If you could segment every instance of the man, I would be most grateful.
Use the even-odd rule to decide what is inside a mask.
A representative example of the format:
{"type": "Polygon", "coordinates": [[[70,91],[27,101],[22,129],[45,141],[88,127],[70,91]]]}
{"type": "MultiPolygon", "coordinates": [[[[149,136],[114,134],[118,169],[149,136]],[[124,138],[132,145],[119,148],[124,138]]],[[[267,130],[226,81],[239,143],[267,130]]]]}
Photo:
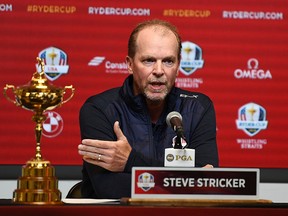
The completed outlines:
{"type": "Polygon", "coordinates": [[[209,167],[218,166],[218,154],[216,142],[216,125],[214,108],[211,100],[203,94],[184,91],[174,86],[177,75],[181,57],[181,40],[176,28],[168,22],[157,20],[151,20],[139,24],[131,33],[128,44],[128,55],[126,59],[129,75],[121,87],[112,89],[91,97],[85,102],[80,111],[80,125],[82,141],[78,148],[79,154],[83,156],[83,171],[82,196],[88,198],[118,198],[131,196],[131,168],[137,166],[164,166],[164,158],[165,148],[171,148],[175,132],[166,124],[166,115],[172,111],[176,111],[182,114],[184,132],[188,144],[187,148],[195,148],[195,166],[200,167],[209,167]]]}

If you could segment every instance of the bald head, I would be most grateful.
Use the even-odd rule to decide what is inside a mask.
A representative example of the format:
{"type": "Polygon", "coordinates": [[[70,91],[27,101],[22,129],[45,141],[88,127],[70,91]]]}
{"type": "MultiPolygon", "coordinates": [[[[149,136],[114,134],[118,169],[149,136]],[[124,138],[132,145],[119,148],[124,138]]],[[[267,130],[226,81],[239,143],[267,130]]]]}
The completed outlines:
{"type": "Polygon", "coordinates": [[[142,29],[150,28],[155,32],[159,33],[162,37],[172,34],[174,35],[177,43],[178,49],[178,60],[180,60],[181,56],[181,47],[182,49],[181,42],[182,44],[181,39],[176,27],[170,23],[162,20],[154,19],[155,20],[151,20],[143,22],[137,25],[135,29],[132,32],[129,38],[128,45],[128,56],[132,58],[134,57],[136,52],[137,46],[137,39],[140,31],[144,30],[142,29]]]}

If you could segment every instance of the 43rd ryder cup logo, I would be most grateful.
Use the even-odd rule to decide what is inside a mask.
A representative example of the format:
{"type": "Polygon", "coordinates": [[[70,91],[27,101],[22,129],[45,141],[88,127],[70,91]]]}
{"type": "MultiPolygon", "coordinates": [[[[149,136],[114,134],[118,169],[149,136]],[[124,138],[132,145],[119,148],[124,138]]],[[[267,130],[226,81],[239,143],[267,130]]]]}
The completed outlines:
{"type": "MultiPolygon", "coordinates": [[[[43,59],[45,64],[44,68],[44,72],[46,76],[49,80],[53,81],[57,79],[63,74],[69,73],[68,72],[69,67],[67,64],[67,57],[66,53],[62,50],[55,47],[49,47],[39,52],[39,58],[43,59]]],[[[37,63],[36,65],[37,71],[41,72],[41,69],[37,63]]]]}
{"type": "Polygon", "coordinates": [[[238,118],[236,121],[237,128],[243,130],[247,135],[252,136],[256,135],[258,133],[262,130],[267,128],[268,123],[266,120],[266,113],[265,109],[261,106],[255,103],[250,103],[246,104],[239,108],[238,113],[238,118]]]}
{"type": "Polygon", "coordinates": [[[142,189],[142,190],[146,192],[147,191],[154,187],[155,186],[154,177],[152,174],[145,172],[138,176],[138,179],[137,186],[142,189]]]}
{"type": "Polygon", "coordinates": [[[190,75],[194,72],[199,68],[202,68],[203,66],[204,61],[202,59],[202,49],[197,45],[191,42],[187,41],[182,43],[181,57],[180,68],[179,68],[181,72],[185,75],[190,75]]]}

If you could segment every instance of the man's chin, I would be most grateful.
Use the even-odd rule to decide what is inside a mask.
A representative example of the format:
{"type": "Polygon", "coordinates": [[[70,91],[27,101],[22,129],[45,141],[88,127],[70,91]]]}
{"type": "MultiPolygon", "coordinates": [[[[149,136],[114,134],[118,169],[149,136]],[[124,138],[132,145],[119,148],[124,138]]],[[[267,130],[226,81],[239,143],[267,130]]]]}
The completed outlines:
{"type": "Polygon", "coordinates": [[[166,98],[166,94],[162,93],[149,93],[151,94],[147,94],[145,95],[148,100],[152,102],[159,103],[157,102],[161,102],[166,98]]]}

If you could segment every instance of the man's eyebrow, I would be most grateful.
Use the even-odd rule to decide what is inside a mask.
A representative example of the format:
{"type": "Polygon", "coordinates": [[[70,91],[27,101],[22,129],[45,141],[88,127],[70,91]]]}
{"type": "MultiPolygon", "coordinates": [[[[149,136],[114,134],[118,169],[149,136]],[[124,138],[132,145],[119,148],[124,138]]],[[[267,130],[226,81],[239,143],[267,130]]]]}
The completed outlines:
{"type": "MultiPolygon", "coordinates": [[[[150,59],[157,59],[157,57],[149,55],[144,55],[140,57],[141,60],[150,59]]],[[[170,55],[168,56],[166,56],[160,59],[164,60],[175,60],[178,58],[176,56],[170,55]]]]}
{"type": "Polygon", "coordinates": [[[173,60],[178,58],[175,56],[168,56],[163,58],[165,60],[169,59],[173,59],[173,60]]]}
{"type": "Polygon", "coordinates": [[[156,59],[156,58],[150,55],[143,55],[145,56],[141,56],[140,59],[141,60],[152,59],[156,59]]]}
{"type": "Polygon", "coordinates": [[[141,56],[141,58],[156,58],[154,56],[148,55],[145,55],[141,56]]]}

